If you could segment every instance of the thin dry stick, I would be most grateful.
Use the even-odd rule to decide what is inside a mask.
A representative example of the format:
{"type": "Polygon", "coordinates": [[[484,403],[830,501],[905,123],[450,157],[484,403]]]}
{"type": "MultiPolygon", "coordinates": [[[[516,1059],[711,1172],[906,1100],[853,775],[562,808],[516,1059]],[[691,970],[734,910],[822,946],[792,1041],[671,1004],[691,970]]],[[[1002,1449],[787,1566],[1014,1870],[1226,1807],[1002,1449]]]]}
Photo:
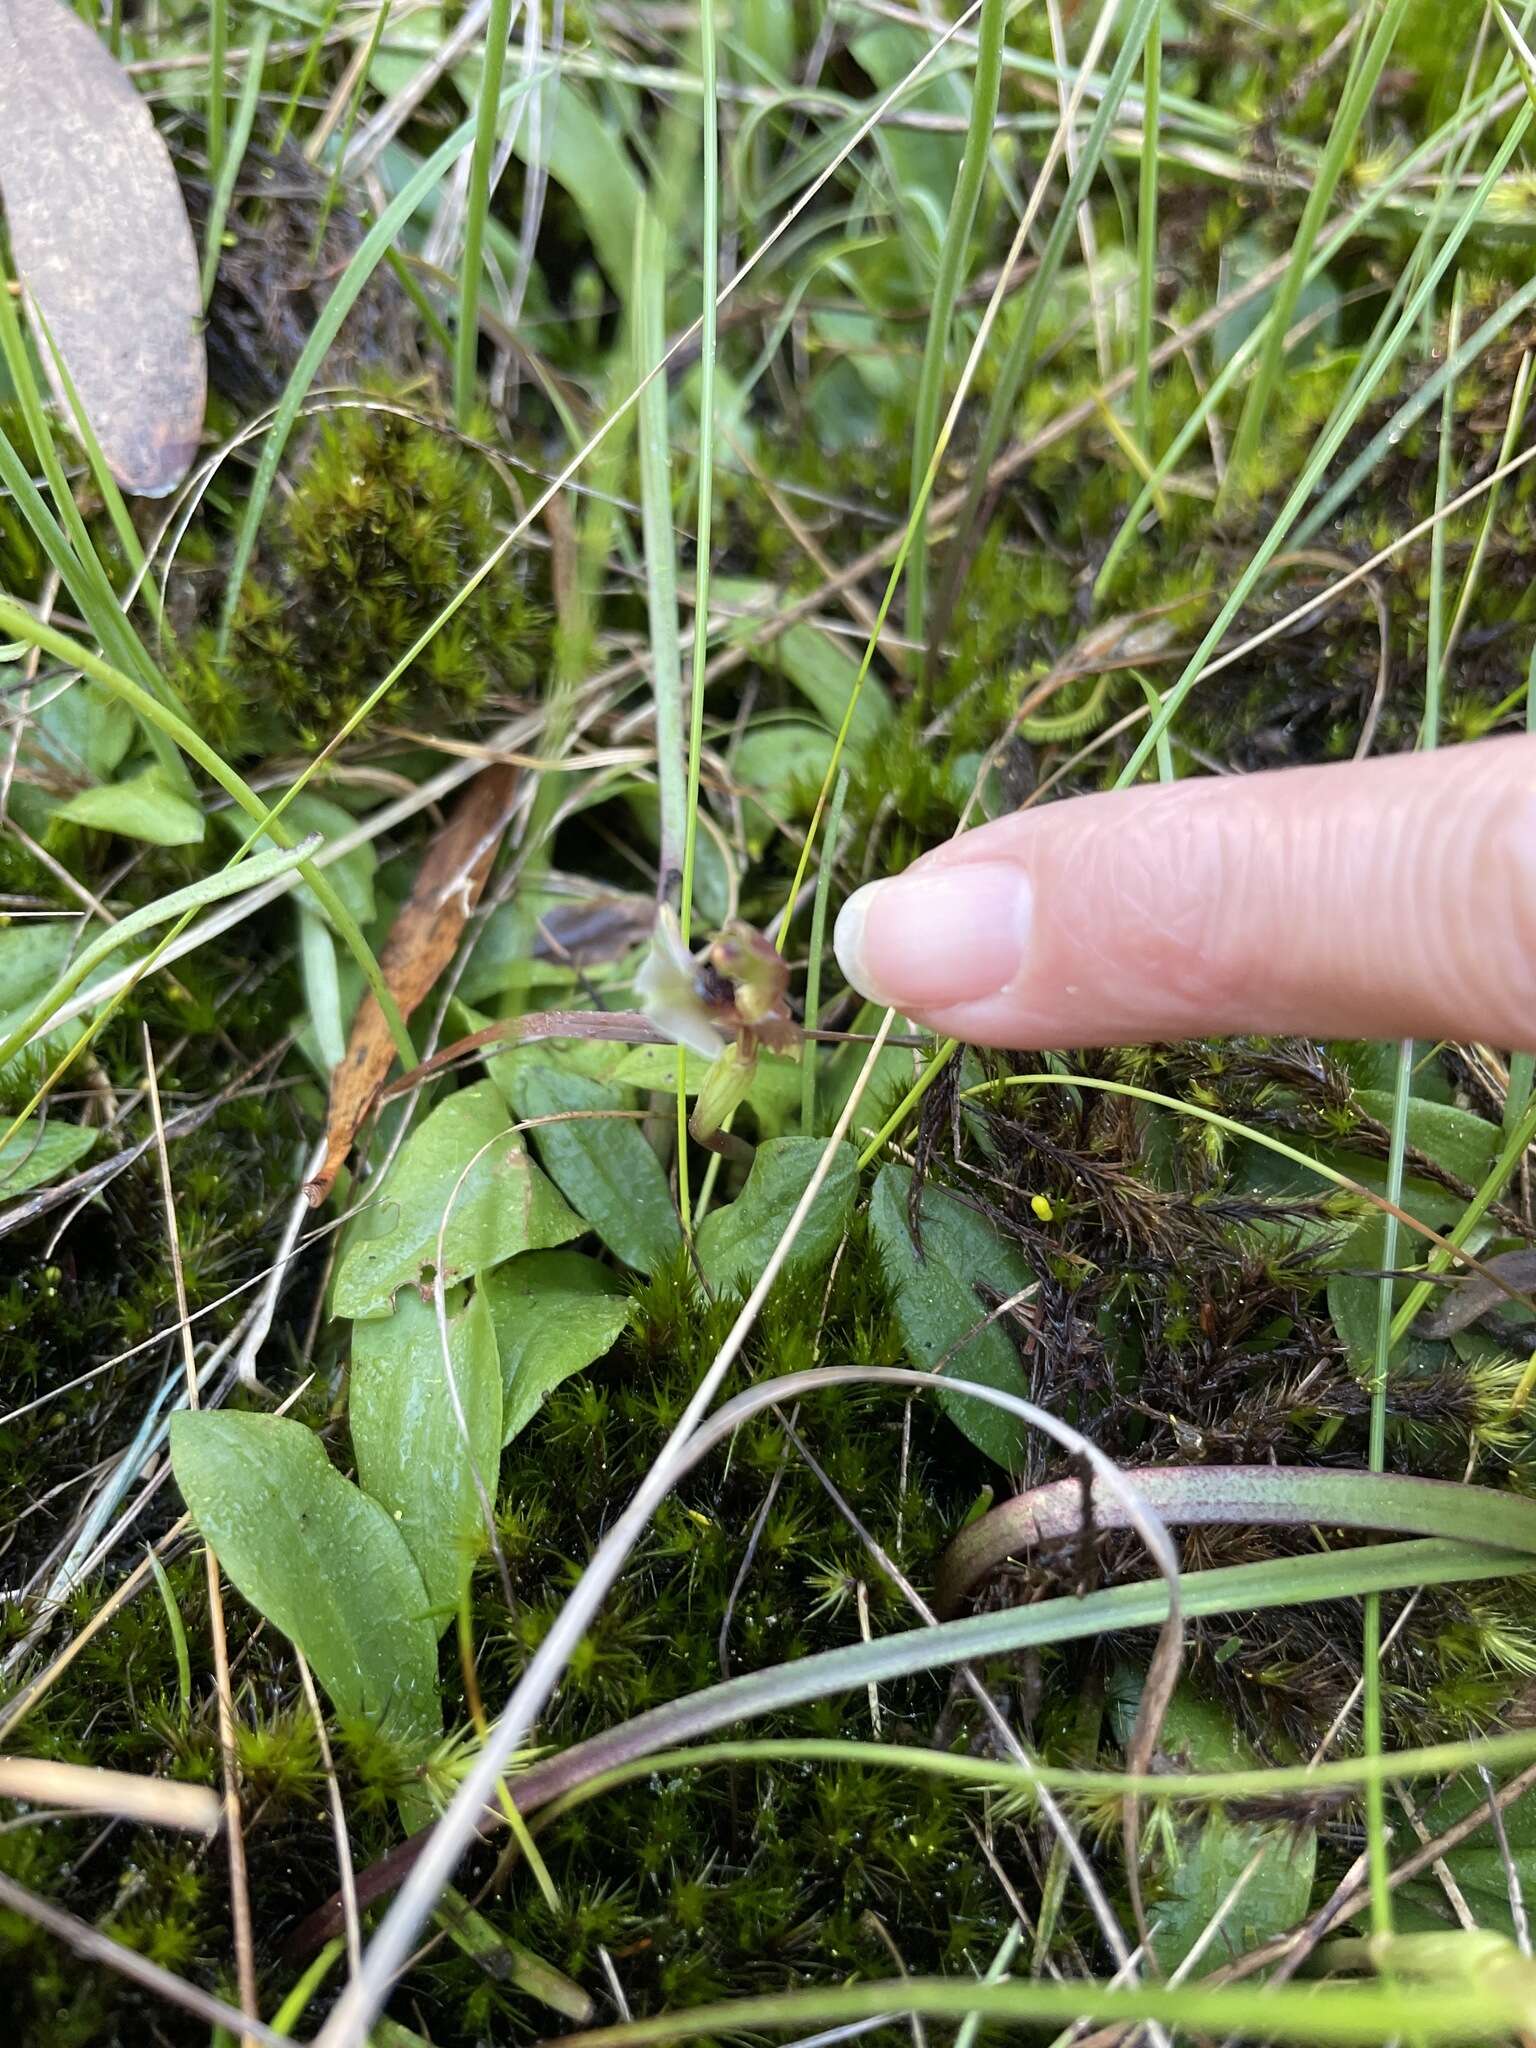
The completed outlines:
{"type": "Polygon", "coordinates": [[[264,2048],[292,2048],[290,2043],[257,2020],[253,2021],[221,2000],[173,1974],[152,1960],[31,1892],[6,1875],[0,1874],[0,1907],[24,1917],[66,1943],[87,1960],[106,1967],[209,2024],[240,2034],[264,2048]]]}
{"type": "MultiPolygon", "coordinates": [[[[252,1921],[241,1815],[239,1769],[219,1567],[212,1546],[205,1546],[209,1607],[228,1842],[232,1920],[241,2008],[248,2020],[259,2020],[252,1921]]],[[[174,1196],[152,1044],[147,1023],[143,1027],[148,1099],[155,1133],[186,1380],[188,1409],[199,1408],[198,1371],[191,1332],[174,1196]]]]}
{"type": "MultiPolygon", "coordinates": [[[[1443,1859],[1437,1857],[1431,1867],[1461,1928],[1467,1932],[1475,1932],[1478,1924],[1452,1872],[1443,1859]]],[[[1430,1841],[1430,1833],[1420,1814],[1416,1803],[1405,1785],[1399,1784],[1396,1788],[1397,1795],[1414,1835],[1422,1846],[1430,1841]]],[[[1389,1826],[1387,1836],[1390,1841],[1392,1832],[1389,1826]]]]}
{"type": "Polygon", "coordinates": [[[295,1644],[293,1648],[303,1690],[314,1722],[326,1780],[337,1852],[340,1893],[350,1974],[355,1974],[361,1963],[361,1933],[354,1870],[347,1821],[323,1713],[310,1670],[301,1650],[295,1644]]]}
{"type": "Polygon", "coordinates": [[[1521,1954],[1527,1958],[1531,1955],[1530,1927],[1519,1872],[1512,1853],[1502,1808],[1494,1797],[1497,1787],[1486,1764],[1480,1764],[1477,1769],[1485,1790],[1490,1796],[1490,1811],[1492,1827],[1505,1873],[1514,1934],[1521,1954]]]}
{"type": "Polygon", "coordinates": [[[111,1815],[141,1823],[210,1834],[217,1831],[220,1815],[218,1800],[208,1788],[150,1776],[103,1769],[44,1758],[0,1758],[0,1798],[23,1801],[31,1805],[67,1808],[111,1815]]]}

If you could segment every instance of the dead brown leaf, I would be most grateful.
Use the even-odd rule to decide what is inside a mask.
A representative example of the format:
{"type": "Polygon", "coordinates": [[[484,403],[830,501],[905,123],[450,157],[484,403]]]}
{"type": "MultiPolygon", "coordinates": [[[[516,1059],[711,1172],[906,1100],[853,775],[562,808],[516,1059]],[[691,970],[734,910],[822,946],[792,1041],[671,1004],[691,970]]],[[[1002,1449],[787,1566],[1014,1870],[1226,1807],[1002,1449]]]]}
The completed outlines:
{"type": "MultiPolygon", "coordinates": [[[[398,914],[379,960],[384,977],[403,1017],[409,1018],[452,958],[467,920],[482,894],[498,844],[510,819],[520,770],[496,763],[483,769],[469,786],[423,861],[410,896],[398,914]]],[[[378,1002],[371,992],[364,997],[353,1024],[345,1057],[332,1076],[323,1162],[304,1190],[313,1207],[324,1201],[393,1062],[395,1047],[378,1002]]]]}
{"type": "MultiPolygon", "coordinates": [[[[124,490],[147,496],[163,495],[182,481],[198,446],[206,397],[206,367],[197,256],[181,193],[165,147],[135,87],[91,28],[61,0],[0,0],[0,179],[15,266],[58,351],[112,473],[124,490]]],[[[44,340],[40,353],[57,386],[52,351],[44,340]]]]}

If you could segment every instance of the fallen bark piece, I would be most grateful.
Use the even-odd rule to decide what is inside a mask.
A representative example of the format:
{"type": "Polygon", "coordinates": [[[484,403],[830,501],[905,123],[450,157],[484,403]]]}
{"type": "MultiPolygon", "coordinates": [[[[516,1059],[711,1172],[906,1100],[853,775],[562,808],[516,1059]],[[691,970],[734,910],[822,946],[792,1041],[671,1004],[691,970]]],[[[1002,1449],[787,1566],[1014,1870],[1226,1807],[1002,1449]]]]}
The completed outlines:
{"type": "MultiPolygon", "coordinates": [[[[182,197],[167,150],[133,84],[96,34],[62,0],[0,0],[0,183],[15,266],[63,362],[113,475],[125,491],[160,496],[179,485],[197,450],[207,397],[198,258],[182,197]]],[[[70,417],[46,335],[38,347],[52,383],[70,417]]]]}
{"type": "MultiPolygon", "coordinates": [[[[467,921],[482,894],[497,847],[511,817],[520,772],[515,767],[494,763],[475,777],[424,860],[409,898],[399,911],[379,960],[383,975],[403,1017],[408,1019],[453,957],[467,921]]],[[[375,996],[367,992],[353,1022],[345,1057],[333,1073],[322,1163],[304,1188],[311,1206],[319,1206],[327,1197],[396,1055],[393,1040],[375,996]]]]}

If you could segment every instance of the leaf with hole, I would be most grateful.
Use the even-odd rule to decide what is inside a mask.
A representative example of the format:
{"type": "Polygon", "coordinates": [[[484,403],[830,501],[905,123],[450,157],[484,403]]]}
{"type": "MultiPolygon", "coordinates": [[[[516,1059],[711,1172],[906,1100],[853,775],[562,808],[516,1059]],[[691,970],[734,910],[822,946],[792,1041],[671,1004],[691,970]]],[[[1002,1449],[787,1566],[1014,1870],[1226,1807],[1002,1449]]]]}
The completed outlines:
{"type": "Polygon", "coordinates": [[[509,1442],[530,1422],[554,1387],[608,1353],[630,1321],[631,1304],[616,1275],[596,1260],[579,1253],[558,1250],[530,1252],[507,1262],[485,1276],[479,1288],[489,1305],[499,1353],[503,1384],[502,1441],[509,1442]]]}
{"type": "Polygon", "coordinates": [[[648,1274],[675,1252],[682,1242],[681,1229],[665,1170],[635,1121],[623,1113],[631,1106],[624,1093],[578,1074],[539,1064],[511,1065],[512,1102],[519,1120],[556,1117],[569,1120],[536,1124],[528,1133],[545,1167],[571,1205],[623,1263],[648,1274]]]}
{"type": "MultiPolygon", "coordinates": [[[[207,391],[201,296],[195,247],[174,170],[147,107],[94,30],[59,0],[6,0],[0,11],[0,180],[14,261],[74,386],[112,472],[124,490],[160,496],[180,483],[198,446],[207,391]]],[[[56,387],[60,381],[46,336],[38,351],[56,387]]]]}
{"type": "Polygon", "coordinates": [[[191,1518],[242,1595],[300,1649],[340,1714],[368,1718],[399,1740],[434,1739],[442,1727],[437,1692],[436,1635],[420,1573],[388,1512],[330,1466],[319,1438],[303,1424],[271,1414],[182,1411],[170,1421],[171,1465],[191,1518]]]}
{"type": "Polygon", "coordinates": [[[408,1138],[385,1181],[353,1226],[336,1275],[332,1304],[335,1314],[360,1318],[387,1314],[398,1291],[408,1285],[429,1286],[439,1257],[439,1233],[445,1286],[462,1282],[521,1251],[559,1244],[581,1233],[581,1222],[529,1155],[491,1082],[483,1082],[448,1097],[408,1138]]]}
{"type": "MultiPolygon", "coordinates": [[[[718,1290],[752,1287],[761,1277],[826,1147],[820,1138],[794,1136],[771,1140],[758,1146],[745,1184],[735,1201],[708,1214],[699,1229],[696,1242],[699,1263],[709,1283],[718,1290]]],[[[857,1158],[851,1145],[840,1144],[792,1249],[788,1265],[804,1269],[830,1261],[849,1223],[857,1185],[857,1158]]]]}
{"type": "MultiPolygon", "coordinates": [[[[980,1328],[991,1305],[982,1293],[1006,1300],[1030,1285],[1035,1276],[1017,1251],[1003,1243],[984,1219],[932,1185],[923,1188],[920,1209],[922,1249],[915,1244],[907,1221],[911,1171],[894,1161],[881,1170],[870,1203],[870,1225],[895,1295],[896,1314],[913,1364],[1027,1398],[1029,1389],[1008,1333],[995,1322],[980,1328]]],[[[1018,1465],[1025,1425],[1002,1411],[958,1395],[947,1395],[940,1385],[936,1398],[955,1426],[996,1463],[1010,1469],[1018,1465]]]]}
{"type": "Polygon", "coordinates": [[[489,1534],[480,1489],[494,1503],[502,1438],[502,1376],[491,1313],[480,1290],[466,1306],[461,1295],[448,1297],[446,1357],[434,1304],[405,1289],[390,1316],[355,1324],[347,1409],[361,1486],[388,1512],[416,1563],[439,1631],[450,1622],[489,1534]]]}

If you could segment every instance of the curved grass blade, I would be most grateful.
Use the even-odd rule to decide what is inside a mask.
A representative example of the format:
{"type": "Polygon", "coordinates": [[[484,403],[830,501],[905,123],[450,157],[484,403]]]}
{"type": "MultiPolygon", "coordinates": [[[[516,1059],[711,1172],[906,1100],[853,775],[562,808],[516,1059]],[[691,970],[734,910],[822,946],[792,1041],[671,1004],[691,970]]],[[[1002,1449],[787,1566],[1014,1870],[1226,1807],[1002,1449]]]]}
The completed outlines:
{"type": "MultiPolygon", "coordinates": [[[[1168,1525],[1246,1525],[1372,1529],[1487,1544],[1536,1555],[1536,1502],[1515,1493],[1399,1474],[1305,1467],[1212,1466],[1130,1469],[1127,1475],[1168,1525]]],[[[1009,1557],[1039,1544],[1072,1537],[1082,1529],[1082,1485],[1075,1479],[1029,1489],[975,1521],[957,1537],[940,1564],[934,1605],[941,1614],[954,1612],[970,1591],[1009,1557]]],[[[1096,1528],[1122,1527],[1124,1510],[1094,1489],[1091,1520],[1096,1528]]]]}
{"type": "Polygon", "coordinates": [[[0,1041],[0,1069],[6,1065],[61,1004],[110,954],[155,926],[306,865],[322,840],[316,833],[293,847],[251,857],[237,866],[226,868],[127,915],[76,954],[66,970],[0,1041]]]}
{"type": "MultiPolygon", "coordinates": [[[[1022,1649],[1088,1639],[1115,1631],[1157,1627],[1168,1619],[1168,1584],[1155,1579],[901,1632],[815,1654],[701,1690],[530,1766],[515,1779],[519,1810],[531,1814],[613,1770],[740,1722],[765,1718],[820,1699],[963,1663],[1012,1656],[1022,1649]]],[[[1182,1610],[1189,1619],[1356,1597],[1366,1594],[1519,1574],[1531,1567],[1518,1553],[1432,1539],[1378,1544],[1185,1574],[1180,1585],[1182,1610]]],[[[395,1849],[358,1877],[359,1902],[368,1905],[401,1884],[422,1853],[424,1837],[395,1849]]],[[[331,1900],[295,1932],[294,1948],[306,1953],[340,1928],[339,1900],[331,1900]]],[[[486,1808],[481,1826],[489,1833],[502,1825],[499,1810],[486,1808]]]]}

